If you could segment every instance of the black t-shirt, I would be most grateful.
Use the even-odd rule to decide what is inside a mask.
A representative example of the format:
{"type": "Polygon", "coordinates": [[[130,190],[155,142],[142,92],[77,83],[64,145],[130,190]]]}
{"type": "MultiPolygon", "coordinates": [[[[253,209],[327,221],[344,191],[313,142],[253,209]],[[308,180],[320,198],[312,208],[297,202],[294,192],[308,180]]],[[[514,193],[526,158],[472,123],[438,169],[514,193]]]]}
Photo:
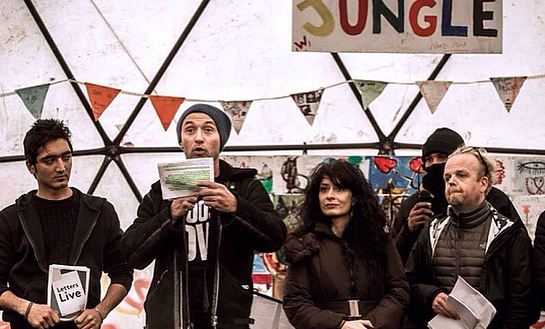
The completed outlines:
{"type": "Polygon", "coordinates": [[[201,199],[187,215],[185,219],[185,226],[188,256],[187,254],[188,264],[188,283],[190,307],[193,313],[201,314],[207,312],[209,307],[208,299],[207,274],[207,265],[209,260],[208,255],[210,223],[210,208],[206,206],[201,199]]]}

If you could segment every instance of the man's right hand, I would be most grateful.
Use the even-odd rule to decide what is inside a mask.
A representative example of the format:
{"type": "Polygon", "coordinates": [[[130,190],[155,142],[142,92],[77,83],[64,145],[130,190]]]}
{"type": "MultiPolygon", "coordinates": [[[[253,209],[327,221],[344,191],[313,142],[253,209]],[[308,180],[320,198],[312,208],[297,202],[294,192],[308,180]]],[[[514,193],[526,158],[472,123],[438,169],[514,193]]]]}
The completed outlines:
{"type": "Polygon", "coordinates": [[[421,229],[423,225],[433,217],[432,205],[428,202],[417,202],[413,207],[410,212],[407,220],[407,224],[410,231],[413,232],[416,230],[421,229]]]}
{"type": "Polygon", "coordinates": [[[447,302],[448,298],[448,294],[442,292],[438,294],[437,295],[432,303],[432,310],[437,313],[454,319],[460,319],[459,315],[455,309],[447,302]]]}
{"type": "Polygon", "coordinates": [[[48,306],[44,304],[33,304],[28,315],[27,320],[32,327],[37,328],[43,329],[52,327],[59,323],[60,319],[56,312],[48,306]]]}
{"type": "Polygon", "coordinates": [[[172,219],[175,220],[180,217],[184,217],[188,211],[192,210],[197,202],[197,197],[195,196],[190,196],[188,197],[184,197],[178,198],[173,200],[170,206],[170,214],[172,219]]]}

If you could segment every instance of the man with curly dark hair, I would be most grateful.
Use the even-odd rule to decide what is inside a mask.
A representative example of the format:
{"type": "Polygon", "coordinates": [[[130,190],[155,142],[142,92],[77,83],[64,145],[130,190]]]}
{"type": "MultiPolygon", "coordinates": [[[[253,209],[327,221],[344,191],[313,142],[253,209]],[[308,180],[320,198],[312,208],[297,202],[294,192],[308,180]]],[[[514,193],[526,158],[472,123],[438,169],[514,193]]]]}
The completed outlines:
{"type": "Polygon", "coordinates": [[[117,215],[112,205],[104,199],[83,193],[77,189],[69,187],[73,149],[70,139],[70,131],[61,121],[50,119],[37,120],[27,133],[23,142],[27,168],[37,181],[38,188],[19,197],[15,203],[0,212],[0,308],[4,310],[3,319],[10,323],[12,329],[48,328],[76,328],[95,329],[100,327],[104,319],[113,308],[123,300],[131,286],[132,271],[126,262],[120,248],[122,233],[117,215]],[[86,309],[77,315],[73,321],[60,322],[60,315],[47,305],[47,287],[49,264],[85,266],[90,269],[90,278],[86,309]],[[105,296],[101,301],[100,280],[104,270],[112,280],[105,296]]]}
{"type": "Polygon", "coordinates": [[[360,169],[347,162],[334,161],[329,163],[322,163],[315,168],[309,180],[301,210],[301,224],[290,236],[284,247],[286,258],[289,263],[284,295],[284,309],[289,320],[297,329],[329,329],[400,328],[409,302],[409,287],[405,277],[403,266],[394,243],[387,232],[385,215],[379,206],[374,192],[360,169]]]}

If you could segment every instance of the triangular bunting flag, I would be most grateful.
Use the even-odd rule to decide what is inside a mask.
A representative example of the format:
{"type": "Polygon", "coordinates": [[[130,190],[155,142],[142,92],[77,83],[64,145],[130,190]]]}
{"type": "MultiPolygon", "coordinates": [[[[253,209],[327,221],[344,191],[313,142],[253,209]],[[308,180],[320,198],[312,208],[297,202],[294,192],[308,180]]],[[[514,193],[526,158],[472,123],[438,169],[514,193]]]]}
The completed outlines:
{"type": "Polygon", "coordinates": [[[219,101],[224,109],[224,111],[228,113],[231,118],[232,123],[235,130],[238,135],[246,118],[248,112],[251,105],[252,101],[219,101]]]}
{"type": "Polygon", "coordinates": [[[496,89],[500,97],[506,108],[507,112],[510,112],[512,106],[523,84],[527,77],[525,75],[520,77],[494,77],[490,78],[496,89]]]}
{"type": "Polygon", "coordinates": [[[379,81],[365,80],[353,80],[358,89],[362,97],[362,102],[364,106],[364,110],[368,108],[371,102],[373,102],[383,91],[387,85],[387,83],[379,81]]]}
{"type": "Polygon", "coordinates": [[[89,98],[95,121],[97,121],[101,115],[105,110],[111,103],[119,93],[122,90],[104,86],[98,85],[86,82],[85,83],[89,98]]]}
{"type": "Polygon", "coordinates": [[[24,104],[29,111],[35,119],[40,119],[42,112],[46,96],[50,85],[48,84],[41,85],[35,86],[14,90],[19,96],[22,100],[24,104]]]}
{"type": "Polygon", "coordinates": [[[320,89],[315,91],[293,94],[290,95],[293,99],[298,107],[305,117],[310,125],[312,126],[313,122],[318,110],[322,95],[324,90],[320,89]]]}
{"type": "Polygon", "coordinates": [[[149,98],[158,116],[165,131],[167,131],[180,105],[184,102],[185,98],[180,97],[162,96],[154,96],[150,95],[149,98]]]}
{"type": "Polygon", "coordinates": [[[433,114],[449,88],[452,82],[450,81],[441,81],[430,80],[426,81],[417,81],[416,83],[418,86],[422,95],[428,106],[431,113],[433,114]]]}

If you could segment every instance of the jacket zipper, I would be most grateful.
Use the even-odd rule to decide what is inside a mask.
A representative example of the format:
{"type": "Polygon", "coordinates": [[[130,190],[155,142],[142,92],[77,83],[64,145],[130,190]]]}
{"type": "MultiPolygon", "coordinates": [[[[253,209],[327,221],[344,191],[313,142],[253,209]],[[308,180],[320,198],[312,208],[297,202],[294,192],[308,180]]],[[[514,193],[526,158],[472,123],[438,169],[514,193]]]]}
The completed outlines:
{"type": "Polygon", "coordinates": [[[100,213],[100,212],[101,211],[97,212],[92,225],[87,232],[84,238],[80,244],[78,250],[78,252],[74,261],[73,265],[76,265],[78,260],[81,255],[82,250],[85,243],[86,243],[95,227],[97,223],[98,217],[100,213]]]}
{"type": "Polygon", "coordinates": [[[37,248],[34,241],[28,231],[28,229],[25,222],[19,209],[17,210],[18,216],[20,221],[26,236],[27,236],[28,240],[32,247],[33,248],[33,252],[40,268],[43,272],[47,273],[49,271],[43,268],[38,256],[37,252],[37,248]]]}

